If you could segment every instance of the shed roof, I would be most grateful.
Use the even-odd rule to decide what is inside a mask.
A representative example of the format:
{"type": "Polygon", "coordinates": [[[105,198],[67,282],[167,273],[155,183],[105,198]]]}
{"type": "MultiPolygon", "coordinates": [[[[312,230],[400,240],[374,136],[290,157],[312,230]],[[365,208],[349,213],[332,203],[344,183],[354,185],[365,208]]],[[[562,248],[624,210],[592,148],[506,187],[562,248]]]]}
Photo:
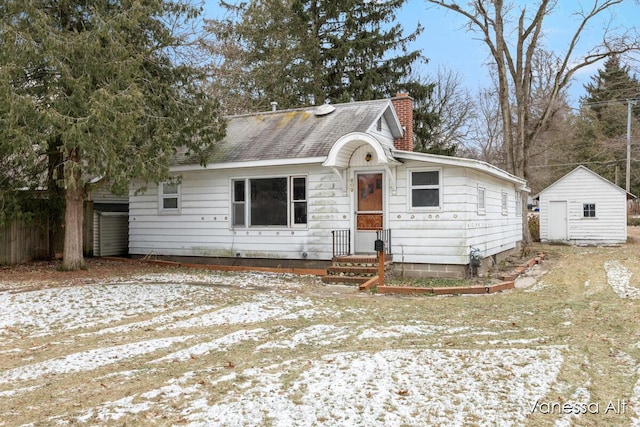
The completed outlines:
{"type": "MultiPolygon", "coordinates": [[[[393,137],[402,137],[402,129],[389,99],[334,104],[335,110],[329,113],[317,114],[321,107],[312,107],[242,115],[228,117],[226,136],[212,149],[207,163],[225,163],[312,158],[327,156],[333,145],[340,137],[351,132],[367,132],[380,117],[384,116],[391,129],[393,137]]],[[[172,161],[173,166],[199,165],[199,159],[195,156],[191,156],[185,151],[179,151],[172,161]]]]}
{"type": "Polygon", "coordinates": [[[627,199],[632,199],[637,197],[622,188],[603,177],[590,169],[582,165],[579,165],[571,171],[566,174],[551,184],[541,191],[535,196],[538,198],[544,193],[550,189],[556,186],[563,181],[568,177],[580,171],[586,172],[592,175],[604,183],[610,186],[614,189],[625,194],[626,194],[627,199]]]}

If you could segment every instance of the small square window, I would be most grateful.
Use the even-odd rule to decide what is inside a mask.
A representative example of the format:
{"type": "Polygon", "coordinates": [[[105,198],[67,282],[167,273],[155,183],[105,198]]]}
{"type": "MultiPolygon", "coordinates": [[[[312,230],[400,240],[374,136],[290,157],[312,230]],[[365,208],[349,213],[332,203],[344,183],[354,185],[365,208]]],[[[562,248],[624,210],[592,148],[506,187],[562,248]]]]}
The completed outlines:
{"type": "Polygon", "coordinates": [[[159,187],[159,204],[160,212],[168,213],[172,213],[179,212],[180,208],[180,191],[179,184],[167,182],[162,182],[159,187]]]}
{"type": "Polygon", "coordinates": [[[441,189],[440,186],[440,170],[433,170],[431,171],[413,171],[410,173],[411,197],[411,208],[436,208],[440,206],[441,189]]]}
{"type": "Polygon", "coordinates": [[[592,218],[596,217],[596,205],[592,203],[587,203],[583,204],[583,217],[588,218],[592,218]]]}

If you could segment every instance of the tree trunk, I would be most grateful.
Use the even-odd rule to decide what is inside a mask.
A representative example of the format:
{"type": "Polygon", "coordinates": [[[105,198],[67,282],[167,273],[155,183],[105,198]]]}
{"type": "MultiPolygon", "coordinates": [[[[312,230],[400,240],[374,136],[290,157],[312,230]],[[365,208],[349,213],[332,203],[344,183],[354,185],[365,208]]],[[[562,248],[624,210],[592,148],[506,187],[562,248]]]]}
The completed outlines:
{"type": "Polygon", "coordinates": [[[50,258],[54,258],[58,254],[63,252],[64,244],[64,215],[65,195],[64,188],[60,183],[64,177],[64,163],[62,154],[60,151],[61,144],[60,137],[56,137],[49,142],[50,147],[47,154],[48,158],[48,172],[47,179],[48,195],[49,241],[49,254],[50,258]]]}
{"type": "Polygon", "coordinates": [[[67,180],[68,184],[65,194],[66,207],[65,214],[65,235],[62,270],[71,271],[85,268],[83,253],[83,215],[84,189],[80,181],[80,168],[76,162],[69,160],[66,165],[72,169],[67,174],[67,180]]]}

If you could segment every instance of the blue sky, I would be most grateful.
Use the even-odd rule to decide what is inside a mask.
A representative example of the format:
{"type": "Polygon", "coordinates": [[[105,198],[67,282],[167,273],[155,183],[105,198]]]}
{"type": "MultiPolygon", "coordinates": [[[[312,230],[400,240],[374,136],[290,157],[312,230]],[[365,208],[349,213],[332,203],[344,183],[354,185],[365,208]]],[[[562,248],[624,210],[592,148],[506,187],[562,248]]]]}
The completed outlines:
{"type": "MultiPolygon", "coordinates": [[[[422,0],[409,0],[397,14],[398,21],[403,24],[406,34],[414,29],[419,21],[425,29],[412,47],[421,50],[429,61],[420,74],[436,75],[439,67],[444,67],[459,74],[465,86],[474,93],[480,88],[489,86],[488,68],[486,64],[488,51],[483,42],[475,39],[477,34],[466,32],[463,27],[464,19],[457,14],[431,5],[422,0]]],[[[577,26],[577,20],[570,15],[581,4],[591,8],[592,0],[575,1],[559,0],[553,15],[545,18],[545,29],[546,45],[560,54],[564,53],[569,41],[577,26]]],[[[640,6],[634,0],[624,0],[621,5],[614,7],[614,16],[604,15],[607,19],[611,18],[615,25],[624,25],[629,26],[637,24],[640,13],[640,6]]],[[[603,64],[597,64],[576,74],[569,93],[573,105],[577,106],[578,98],[584,94],[583,87],[603,64]]],[[[579,45],[579,52],[583,53],[598,40],[605,23],[601,20],[593,23],[589,31],[585,32],[579,45]]],[[[216,0],[206,0],[204,4],[206,18],[220,17],[222,12],[216,0]]],[[[519,3],[533,3],[520,0],[519,3]]]]}

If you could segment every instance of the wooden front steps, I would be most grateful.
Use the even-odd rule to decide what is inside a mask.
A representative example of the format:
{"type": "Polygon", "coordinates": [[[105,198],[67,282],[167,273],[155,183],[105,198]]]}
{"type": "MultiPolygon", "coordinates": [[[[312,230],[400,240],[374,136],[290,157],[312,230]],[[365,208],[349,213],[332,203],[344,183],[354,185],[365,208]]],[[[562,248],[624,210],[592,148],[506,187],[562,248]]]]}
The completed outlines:
{"type": "MultiPolygon", "coordinates": [[[[349,255],[345,256],[340,256],[332,258],[332,265],[327,268],[327,275],[322,278],[323,283],[341,283],[357,285],[364,283],[378,274],[379,270],[378,265],[378,260],[376,255],[349,255]]],[[[392,264],[392,255],[385,255],[385,271],[391,268],[392,264]]]]}

